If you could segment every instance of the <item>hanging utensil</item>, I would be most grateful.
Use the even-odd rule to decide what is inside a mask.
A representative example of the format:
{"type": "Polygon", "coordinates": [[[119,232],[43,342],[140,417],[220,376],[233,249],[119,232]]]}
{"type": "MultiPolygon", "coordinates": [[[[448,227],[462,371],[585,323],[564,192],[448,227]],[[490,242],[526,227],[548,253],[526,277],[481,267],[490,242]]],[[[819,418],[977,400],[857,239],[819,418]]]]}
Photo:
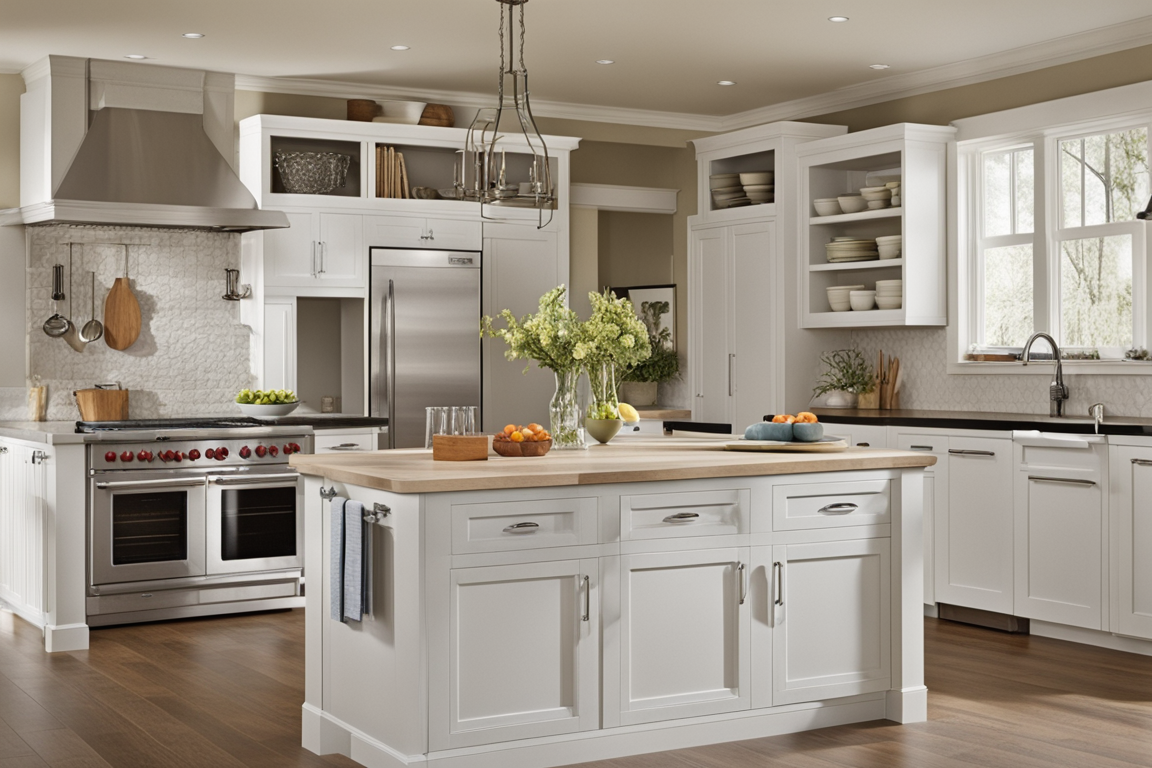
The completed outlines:
{"type": "MultiPolygon", "coordinates": [[[[62,337],[75,351],[80,352],[84,351],[86,344],[81,340],[79,330],[74,323],[69,320],[69,328],[62,337]]],[[[73,308],[74,290],[72,290],[73,269],[72,250],[72,245],[70,242],[69,247],[69,278],[68,282],[69,288],[69,315],[74,314],[73,308]]]]}
{"type": "Polygon", "coordinates": [[[91,278],[91,319],[85,324],[80,333],[80,339],[86,343],[90,343],[99,339],[103,336],[104,332],[103,326],[95,317],[95,271],[90,272],[91,278]]]}
{"type": "Polygon", "coordinates": [[[68,319],[59,314],[59,307],[58,302],[66,298],[63,289],[63,264],[58,264],[53,266],[53,290],[52,297],[55,303],[55,312],[43,325],[44,332],[50,337],[57,338],[65,334],[71,324],[68,319]]]}
{"type": "Polygon", "coordinates": [[[104,310],[104,322],[106,344],[113,349],[123,350],[132,345],[138,338],[141,328],[141,313],[139,303],[131,288],[128,277],[128,268],[129,250],[128,245],[124,244],[125,258],[124,278],[117,278],[107,297],[104,310]]]}

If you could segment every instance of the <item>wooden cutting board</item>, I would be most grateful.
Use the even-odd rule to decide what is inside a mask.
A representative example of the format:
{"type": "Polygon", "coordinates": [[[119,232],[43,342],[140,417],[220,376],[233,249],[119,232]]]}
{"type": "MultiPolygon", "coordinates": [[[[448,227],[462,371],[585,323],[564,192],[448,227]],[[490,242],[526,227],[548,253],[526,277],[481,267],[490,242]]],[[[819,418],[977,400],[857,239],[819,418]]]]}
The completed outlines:
{"type": "Polygon", "coordinates": [[[139,336],[141,328],[141,312],[139,304],[131,288],[127,277],[116,279],[106,299],[104,311],[105,340],[109,347],[118,350],[124,350],[133,344],[139,336]]]}

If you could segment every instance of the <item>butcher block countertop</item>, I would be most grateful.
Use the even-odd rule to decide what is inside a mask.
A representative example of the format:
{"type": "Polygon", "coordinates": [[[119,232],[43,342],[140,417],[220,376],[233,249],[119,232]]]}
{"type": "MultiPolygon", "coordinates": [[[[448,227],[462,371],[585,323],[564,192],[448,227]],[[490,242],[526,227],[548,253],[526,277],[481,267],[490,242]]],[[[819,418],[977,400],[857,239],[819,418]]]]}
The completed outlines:
{"type": "Polygon", "coordinates": [[[492,456],[486,461],[455,462],[433,461],[429,450],[414,449],[348,454],[293,454],[289,462],[303,474],[324,477],[331,481],[398,493],[421,493],[659,481],[686,479],[925,467],[935,464],[934,456],[918,452],[853,448],[841,453],[778,453],[727,451],[718,440],[655,438],[650,441],[629,440],[618,444],[596,445],[585,451],[552,451],[543,457],[511,458],[492,456]]]}

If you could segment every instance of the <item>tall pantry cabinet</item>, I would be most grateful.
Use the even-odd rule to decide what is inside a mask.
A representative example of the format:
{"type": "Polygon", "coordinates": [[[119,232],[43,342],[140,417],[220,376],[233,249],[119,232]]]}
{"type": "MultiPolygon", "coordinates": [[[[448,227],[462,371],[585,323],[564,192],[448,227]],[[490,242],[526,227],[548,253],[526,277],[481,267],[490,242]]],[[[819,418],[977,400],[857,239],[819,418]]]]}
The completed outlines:
{"type": "Polygon", "coordinates": [[[797,292],[797,167],[794,148],[806,141],[845,134],[846,127],[794,122],[779,122],[696,140],[699,214],[689,218],[689,366],[693,420],[728,423],[738,432],[767,414],[798,410],[810,402],[811,373],[828,339],[812,342],[813,333],[799,329],[800,310],[797,292]],[[766,171],[774,173],[775,201],[724,209],[715,201],[709,183],[713,175],[766,171]]]}

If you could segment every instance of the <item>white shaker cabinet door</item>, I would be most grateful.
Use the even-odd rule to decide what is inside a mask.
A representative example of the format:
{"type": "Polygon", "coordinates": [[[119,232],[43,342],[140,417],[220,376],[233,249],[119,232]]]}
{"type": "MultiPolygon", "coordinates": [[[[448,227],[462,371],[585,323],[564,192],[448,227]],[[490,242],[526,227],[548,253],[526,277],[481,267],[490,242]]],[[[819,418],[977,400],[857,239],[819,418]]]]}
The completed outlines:
{"type": "Polygon", "coordinates": [[[599,649],[598,560],[590,559],[458,569],[451,572],[449,634],[449,720],[446,733],[432,734],[438,748],[455,748],[598,729],[599,725],[599,649]]]}
{"type": "Polygon", "coordinates": [[[320,223],[318,260],[319,264],[318,276],[324,286],[335,287],[366,287],[368,253],[363,244],[363,234],[362,215],[322,213],[319,217],[320,223]]]}
{"type": "Polygon", "coordinates": [[[272,229],[263,231],[265,286],[286,287],[299,287],[313,285],[319,273],[318,233],[317,214],[309,212],[286,212],[291,227],[284,229],[272,229]]]}
{"type": "Polygon", "coordinates": [[[935,595],[937,602],[1009,614],[1013,614],[1014,600],[1013,444],[1009,439],[962,437],[951,436],[948,443],[948,494],[946,508],[935,510],[935,552],[936,572],[935,595]]]}
{"type": "Polygon", "coordinates": [[[693,383],[693,419],[698,421],[728,423],[732,421],[731,405],[734,384],[730,378],[733,352],[731,348],[731,305],[730,239],[728,229],[720,227],[692,232],[691,265],[690,322],[691,368],[693,383]]]}
{"type": "Polygon", "coordinates": [[[1152,639],[1152,448],[1113,446],[1109,453],[1110,494],[1112,613],[1110,630],[1122,635],[1152,639]]]}
{"type": "Polygon", "coordinates": [[[890,539],[866,539],[806,544],[773,546],[773,561],[768,571],[770,611],[773,617],[772,657],[773,705],[777,706],[887,690],[891,676],[891,641],[890,539]]]}
{"type": "Polygon", "coordinates": [[[421,217],[387,216],[364,216],[364,234],[366,247],[428,248],[426,229],[426,219],[421,217]]]}
{"type": "Polygon", "coordinates": [[[625,555],[620,558],[619,670],[605,668],[605,676],[618,674],[618,685],[606,685],[606,690],[619,688],[619,701],[605,701],[605,709],[617,704],[619,725],[627,725],[744,710],[750,707],[749,605],[748,597],[749,548],[720,548],[704,550],[625,555]]]}
{"type": "Polygon", "coordinates": [[[948,475],[948,437],[943,435],[912,434],[895,432],[890,436],[895,448],[933,454],[938,461],[935,465],[925,468],[924,487],[923,538],[924,581],[923,602],[933,606],[937,601],[935,586],[936,580],[935,554],[936,548],[936,527],[945,516],[947,511],[949,486],[948,475]]]}
{"type": "Polygon", "coordinates": [[[732,329],[733,335],[731,370],[733,398],[732,411],[733,432],[740,434],[749,425],[763,420],[764,415],[783,411],[783,402],[775,397],[777,388],[773,385],[783,352],[777,345],[773,317],[775,310],[775,223],[767,222],[732,227],[733,297],[727,304],[733,315],[732,329]]]}
{"type": "Polygon", "coordinates": [[[286,389],[295,390],[297,386],[297,324],[296,301],[295,297],[267,297],[264,302],[263,375],[259,385],[260,389],[286,389]]]}

